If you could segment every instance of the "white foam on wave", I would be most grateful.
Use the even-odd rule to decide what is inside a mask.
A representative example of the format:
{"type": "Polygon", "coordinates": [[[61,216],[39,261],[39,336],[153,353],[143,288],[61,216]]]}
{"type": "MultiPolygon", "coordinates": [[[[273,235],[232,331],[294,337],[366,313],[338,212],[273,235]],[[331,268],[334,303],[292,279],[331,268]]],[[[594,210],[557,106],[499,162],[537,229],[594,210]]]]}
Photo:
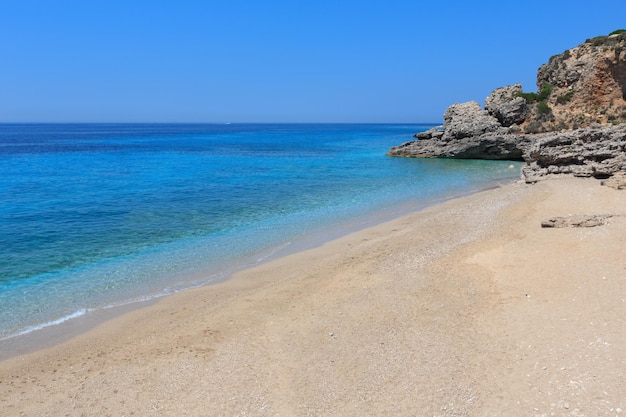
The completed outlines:
{"type": "Polygon", "coordinates": [[[258,258],[257,259],[257,263],[261,263],[271,258],[283,250],[291,245],[291,242],[287,242],[283,244],[276,247],[268,253],[258,258]]]}
{"type": "Polygon", "coordinates": [[[94,309],[83,308],[72,313],[51,321],[35,325],[29,326],[22,330],[14,334],[0,338],[0,341],[6,340],[15,337],[21,336],[49,327],[59,325],[70,320],[83,316],[92,311],[94,311],[94,309]]]}
{"type": "Polygon", "coordinates": [[[53,320],[29,326],[8,335],[0,336],[0,341],[3,341],[18,337],[27,335],[31,333],[68,322],[68,321],[82,317],[90,313],[117,308],[139,303],[148,302],[189,289],[199,288],[210,284],[223,278],[222,274],[213,274],[210,278],[199,281],[188,283],[177,288],[170,287],[166,287],[155,293],[144,295],[94,308],[81,308],[74,312],[53,320]]]}

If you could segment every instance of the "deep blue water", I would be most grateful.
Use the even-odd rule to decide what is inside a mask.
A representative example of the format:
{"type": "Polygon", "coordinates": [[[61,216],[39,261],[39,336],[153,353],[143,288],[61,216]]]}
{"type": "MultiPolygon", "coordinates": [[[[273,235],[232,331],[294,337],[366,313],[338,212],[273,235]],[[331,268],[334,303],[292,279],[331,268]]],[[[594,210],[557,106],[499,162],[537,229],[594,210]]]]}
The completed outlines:
{"type": "Polygon", "coordinates": [[[506,181],[519,177],[519,169],[511,169],[511,162],[389,158],[384,155],[389,147],[410,140],[413,133],[427,129],[428,125],[256,124],[0,124],[0,340],[97,309],[165,294],[223,278],[233,270],[305,244],[308,239],[321,239],[424,206],[432,201],[481,189],[499,181],[506,181]]]}

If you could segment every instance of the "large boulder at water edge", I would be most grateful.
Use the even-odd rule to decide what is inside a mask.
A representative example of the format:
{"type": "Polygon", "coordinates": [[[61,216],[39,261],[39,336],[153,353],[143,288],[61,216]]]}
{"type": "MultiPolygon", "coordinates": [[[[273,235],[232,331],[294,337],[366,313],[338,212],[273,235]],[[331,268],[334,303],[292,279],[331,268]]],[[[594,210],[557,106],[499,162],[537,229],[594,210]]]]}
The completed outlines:
{"type": "Polygon", "coordinates": [[[461,158],[468,159],[499,159],[520,160],[529,141],[512,133],[519,132],[503,126],[494,115],[482,109],[476,101],[456,104],[449,107],[444,114],[444,123],[441,129],[433,129],[414,135],[419,140],[409,142],[393,148],[387,153],[391,156],[461,158]]]}
{"type": "Polygon", "coordinates": [[[495,132],[500,126],[496,118],[483,111],[477,102],[472,101],[465,103],[452,105],[444,112],[444,126],[443,124],[444,133],[441,139],[445,141],[455,140],[482,135],[488,132],[495,132]]]}

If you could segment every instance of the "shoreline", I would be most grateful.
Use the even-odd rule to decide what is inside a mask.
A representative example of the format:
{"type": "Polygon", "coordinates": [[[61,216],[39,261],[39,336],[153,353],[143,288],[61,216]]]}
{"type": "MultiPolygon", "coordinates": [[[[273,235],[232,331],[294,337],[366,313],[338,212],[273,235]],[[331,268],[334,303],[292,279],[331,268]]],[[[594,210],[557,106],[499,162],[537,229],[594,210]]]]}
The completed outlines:
{"type": "Polygon", "coordinates": [[[578,409],[581,416],[626,409],[623,399],[626,341],[622,318],[626,270],[620,254],[626,239],[626,193],[600,186],[595,179],[548,180],[534,185],[511,184],[453,199],[290,255],[238,272],[228,281],[167,296],[149,306],[124,313],[54,347],[0,361],[0,412],[54,415],[71,411],[77,415],[160,415],[172,413],[198,415],[425,415],[477,414],[530,415],[578,409]],[[539,224],[544,217],[607,213],[615,215],[607,225],[593,228],[542,229],[539,224]]]}
{"type": "Polygon", "coordinates": [[[188,275],[169,279],[176,289],[172,291],[160,290],[155,293],[146,294],[132,300],[123,300],[116,304],[93,308],[88,307],[65,316],[32,326],[34,329],[25,328],[23,333],[0,339],[0,362],[21,355],[52,347],[76,337],[109,320],[126,313],[152,305],[162,299],[185,291],[212,286],[229,280],[234,275],[245,270],[257,267],[271,261],[320,247],[329,242],[363,230],[383,224],[445,202],[503,186],[512,183],[512,179],[503,178],[466,191],[459,191],[418,201],[408,202],[359,216],[354,221],[325,226],[290,241],[281,243],[275,247],[269,247],[245,255],[227,267],[219,267],[202,272],[195,272],[188,275]]]}

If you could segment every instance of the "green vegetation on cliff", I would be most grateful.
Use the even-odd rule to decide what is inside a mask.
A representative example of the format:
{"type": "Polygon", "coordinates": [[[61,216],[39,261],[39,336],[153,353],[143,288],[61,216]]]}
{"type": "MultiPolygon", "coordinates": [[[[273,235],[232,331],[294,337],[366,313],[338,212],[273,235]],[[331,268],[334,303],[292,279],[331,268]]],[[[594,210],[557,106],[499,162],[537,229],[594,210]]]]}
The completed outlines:
{"type": "Polygon", "coordinates": [[[551,94],[553,88],[551,84],[547,82],[544,82],[541,91],[538,93],[518,93],[518,96],[524,98],[530,104],[534,102],[545,102],[551,94]]]}

